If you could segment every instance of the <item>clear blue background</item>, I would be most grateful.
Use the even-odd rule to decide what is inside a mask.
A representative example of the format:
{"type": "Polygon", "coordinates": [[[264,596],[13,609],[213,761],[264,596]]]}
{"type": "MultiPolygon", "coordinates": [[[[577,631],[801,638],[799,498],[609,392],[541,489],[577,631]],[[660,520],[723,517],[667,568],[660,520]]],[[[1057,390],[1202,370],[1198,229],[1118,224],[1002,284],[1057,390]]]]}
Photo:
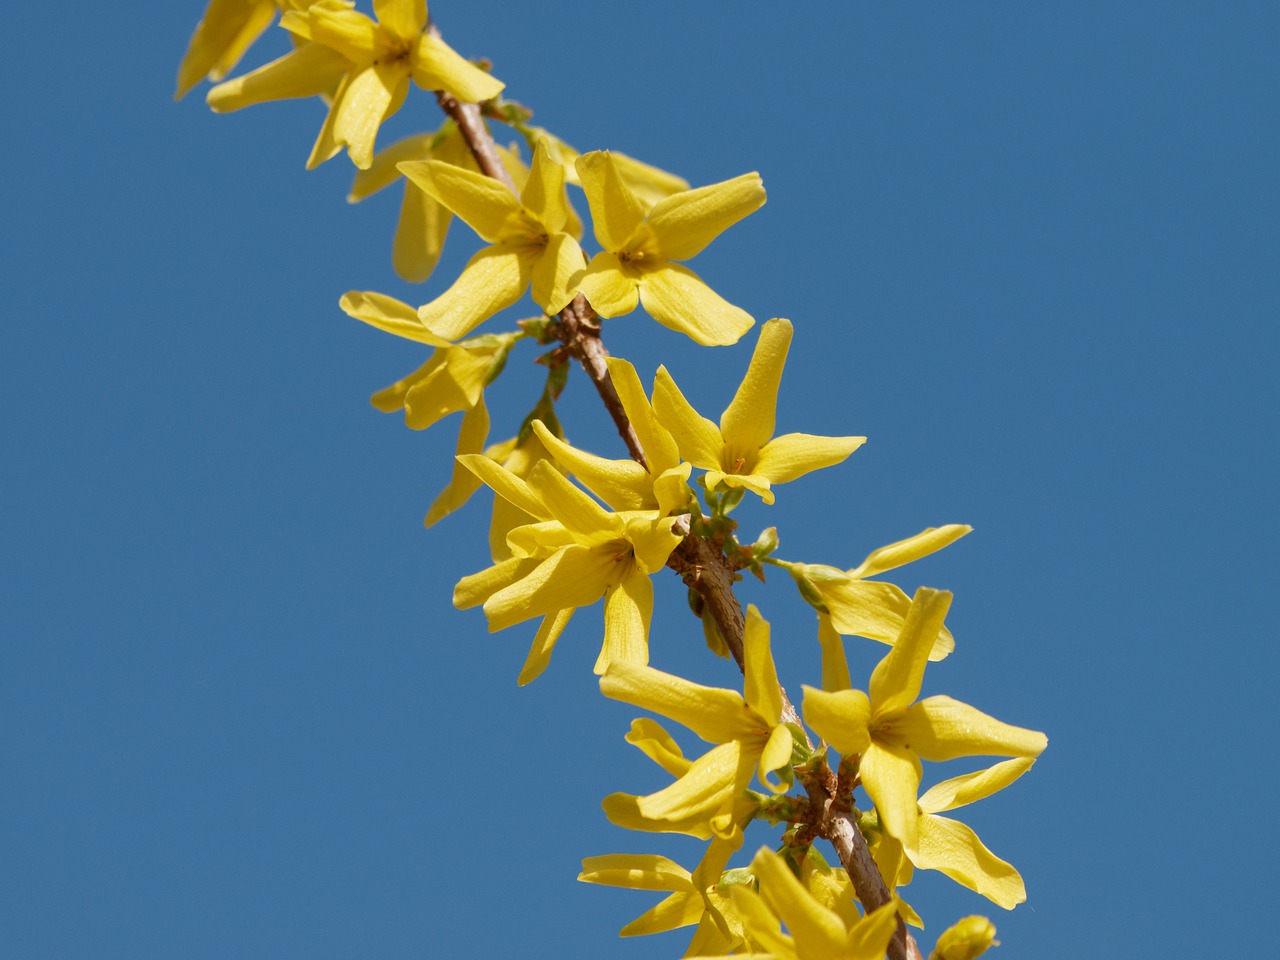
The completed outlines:
{"type": "MultiPolygon", "coordinates": [[[[1008,792],[964,812],[990,846],[1022,869],[1031,899],[1009,915],[937,876],[922,876],[906,891],[936,933],[964,912],[991,912],[1011,957],[1232,955],[1265,943],[1275,893],[1275,490],[1280,6],[1260,2],[1018,3],[529,3],[434,3],[445,36],[465,55],[489,55],[512,95],[578,148],[614,147],[705,184],[758,168],[770,203],[719,239],[694,265],[714,288],[758,317],[791,316],[798,330],[783,386],[779,429],[870,436],[846,465],[783,488],[776,508],[743,507],[746,533],[777,523],[784,557],[852,566],[871,548],[943,522],[971,522],[978,532],[896,579],[954,589],[955,657],[930,669],[927,684],[1052,738],[1037,769],[1008,792]]],[[[367,406],[367,394],[421,363],[422,350],[349,321],[335,305],[346,288],[380,289],[420,303],[437,294],[477,242],[459,226],[437,277],[415,290],[394,279],[388,262],[395,196],[347,207],[348,161],[302,170],[324,112],[320,102],[273,103],[224,118],[169,95],[199,3],[19,6],[6,16],[4,182],[0,573],[0,955],[17,958],[675,957],[687,935],[617,941],[616,930],[658,897],[575,883],[582,855],[662,849],[692,866],[699,844],[617,832],[598,811],[604,793],[654,789],[663,775],[621,739],[634,710],[599,697],[591,673],[601,614],[583,612],[542,681],[514,686],[531,629],[487,636],[481,614],[451,610],[452,582],[484,565],[484,503],[427,532],[419,518],[446,478],[456,420],[419,435],[367,406]]],[[[754,332],[737,348],[703,351],[638,315],[606,325],[607,344],[647,372],[665,361],[704,413],[718,415],[746,364],[754,332]]],[[[706,654],[673,575],[660,575],[654,665],[735,687],[736,671],[706,654]]],[[[784,579],[742,591],[771,618],[784,681],[793,692],[818,673],[813,621],[784,579]]],[[[584,380],[574,376],[564,419],[576,442],[622,455],[584,380]]],[[[509,434],[537,389],[526,351],[492,393],[496,436],[509,434]]],[[[432,98],[416,90],[381,141],[439,123],[432,98]]],[[[863,677],[883,648],[850,640],[850,656],[863,677]]],[[[286,48],[279,30],[250,55],[256,63],[286,48]]],[[[970,767],[930,767],[934,780],[970,767]]]]}

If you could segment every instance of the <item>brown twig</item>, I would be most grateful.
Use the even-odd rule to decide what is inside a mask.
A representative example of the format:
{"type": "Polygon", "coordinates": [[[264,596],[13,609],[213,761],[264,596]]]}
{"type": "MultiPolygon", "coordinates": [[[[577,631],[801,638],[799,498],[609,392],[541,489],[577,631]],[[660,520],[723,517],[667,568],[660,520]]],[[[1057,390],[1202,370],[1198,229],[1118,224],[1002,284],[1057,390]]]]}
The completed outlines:
{"type": "MultiPolygon", "coordinates": [[[[745,617],[732,588],[736,570],[722,548],[690,532],[687,518],[676,528],[686,535],[666,563],[701,597],[740,670],[746,669],[743,653],[745,617]]],[[[822,813],[816,828],[833,845],[863,907],[870,911],[888,902],[891,894],[872,858],[866,840],[856,822],[856,811],[840,797],[837,778],[823,761],[803,781],[812,803],[822,813]]],[[[580,293],[559,315],[554,331],[591,379],[626,445],[632,459],[647,467],[644,453],[612,383],[605,360],[609,355],[601,340],[599,317],[580,293]]],[[[483,172],[505,184],[514,194],[519,192],[497,153],[496,145],[476,105],[461,103],[443,92],[436,95],[442,109],[453,118],[483,172]]],[[[896,931],[887,951],[891,960],[921,960],[920,950],[899,916],[896,931]]],[[[782,720],[802,727],[799,715],[783,688],[782,720]]]]}

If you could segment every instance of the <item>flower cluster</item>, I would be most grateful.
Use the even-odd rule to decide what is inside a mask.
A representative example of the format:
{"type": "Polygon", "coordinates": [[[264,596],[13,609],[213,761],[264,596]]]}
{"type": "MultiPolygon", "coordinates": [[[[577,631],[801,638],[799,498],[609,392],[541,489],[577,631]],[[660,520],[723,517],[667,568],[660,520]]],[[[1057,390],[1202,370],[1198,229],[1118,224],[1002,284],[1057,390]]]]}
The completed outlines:
{"type": "MultiPolygon", "coordinates": [[[[450,480],[426,513],[429,527],[456,513],[483,487],[493,493],[488,535],[490,566],[459,579],[452,598],[459,609],[480,607],[494,633],[537,621],[518,684],[541,676],[575,612],[603,600],[603,626],[594,668],[602,695],[674,722],[709,746],[689,754],[657,718],[636,717],[626,737],[671,779],[647,795],[613,791],[602,802],[607,819],[626,830],[689,835],[707,844],[692,870],[655,854],[614,854],[584,858],[581,881],[665,893],[663,899],[621,930],[624,936],[695,928],[686,956],[745,956],[783,960],[871,960],[908,957],[919,915],[903,896],[917,870],[935,870],[1006,910],[1026,899],[1022,877],[949,813],[1003,790],[1028,772],[1048,743],[1043,733],[1007,724],[947,695],[923,696],[925,668],[952,655],[957,642],[945,624],[952,594],[920,586],[913,594],[879,577],[947,547],[972,531],[962,523],[936,527],[878,549],[850,569],[780,557],[776,526],[751,542],[738,540],[738,506],[768,509],[784,485],[845,462],[867,438],[778,432],[778,394],[795,327],[779,317],[761,324],[740,384],[716,422],[698,413],[663,365],[647,385],[634,365],[603,350],[604,323],[638,311],[701,346],[734,346],[756,323],[747,311],[723,298],[686,265],[727,229],[759,209],[767,199],[759,174],[745,173],[702,187],[623,154],[602,150],[580,153],[531,120],[529,108],[503,98],[504,83],[448,46],[428,18],[426,0],[373,0],[371,16],[347,0],[211,0],[178,71],[178,97],[209,78],[208,105],[222,113],[273,100],[322,97],[328,113],[306,164],[312,168],[345,150],[357,170],[348,199],[355,203],[400,182],[404,191],[391,254],[396,273],[411,283],[433,278],[455,217],[482,241],[461,270],[419,305],[377,291],[348,291],[338,304],[350,317],[420,346],[414,371],[372,395],[372,405],[420,431],[460,413],[450,480]],[[650,666],[652,618],[667,567],[682,579],[708,645],[742,667],[742,690],[704,685],[650,666]],[[560,396],[576,359],[625,438],[631,457],[611,459],[567,440],[560,396]],[[774,630],[754,604],[743,613],[733,587],[748,571],[763,581],[783,570],[818,615],[817,648],[774,630]],[[503,439],[491,443],[487,396],[522,345],[537,345],[546,385],[503,439]],[[402,108],[413,86],[434,93],[447,118],[378,151],[381,123],[402,108]],[[805,686],[798,710],[783,691],[773,653],[785,646],[820,663],[821,683],[805,686]],[[276,17],[291,41],[288,53],[236,77],[226,77],[276,17]],[[889,647],[864,683],[855,685],[843,644],[859,636],[889,647]],[[1008,758],[925,786],[925,765],[971,757],[1008,758]],[[782,825],[784,830],[734,867],[748,835],[782,825]],[[589,231],[573,201],[581,189],[596,250],[583,249],[589,231]],[[527,299],[533,304],[515,323],[498,318],[527,299]],[[517,139],[499,147],[491,129],[505,125],[517,139]],[[827,862],[819,842],[828,842],[839,864],[827,862]]],[[[971,915],[941,933],[932,958],[970,960],[997,943],[991,921],[971,915]]],[[[653,644],[659,657],[682,639],[669,633],[653,644]]]]}

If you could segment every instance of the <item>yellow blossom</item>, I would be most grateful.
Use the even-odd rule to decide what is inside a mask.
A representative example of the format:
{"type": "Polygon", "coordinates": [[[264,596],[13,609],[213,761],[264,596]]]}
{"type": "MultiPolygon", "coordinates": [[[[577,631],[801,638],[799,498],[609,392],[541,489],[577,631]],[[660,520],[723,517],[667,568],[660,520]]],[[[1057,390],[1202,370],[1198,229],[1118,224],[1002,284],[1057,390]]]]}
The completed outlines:
{"type": "MultiPolygon", "coordinates": [[[[951,524],[938,528],[929,528],[917,535],[875,550],[857,567],[847,571],[825,565],[797,563],[774,559],[769,561],[791,573],[804,597],[823,614],[823,622],[838,634],[861,636],[891,645],[900,633],[911,599],[895,584],[868,579],[931,554],[970,532],[972,528],[965,525],[951,524]]],[[[954,638],[944,625],[930,653],[929,661],[941,661],[954,650],[954,638]]],[[[841,687],[830,687],[824,680],[824,688],[829,690],[847,687],[847,682],[841,687]]]]}
{"type": "Polygon", "coordinates": [[[250,46],[271,24],[279,8],[304,8],[310,3],[285,0],[209,0],[205,13],[193,34],[179,69],[175,99],[181,99],[203,78],[220,80],[233,69],[250,46]]]}
{"type": "MultiPolygon", "coordinates": [[[[399,276],[410,282],[422,282],[428,278],[438,262],[453,215],[450,211],[410,181],[405,179],[399,217],[393,243],[393,266],[399,276]]],[[[369,168],[357,171],[347,200],[352,203],[359,202],[404,178],[396,165],[406,161],[437,160],[478,172],[479,168],[472,153],[452,119],[447,119],[436,132],[408,137],[376,153],[369,168]]],[[[522,163],[516,143],[505,147],[497,146],[498,154],[505,168],[517,184],[524,184],[529,169],[522,163]]]]}
{"type": "Polygon", "coordinates": [[[769,626],[754,606],[748,607],[744,636],[744,696],[728,689],[710,688],[651,668],[628,663],[614,663],[599,680],[603,695],[661,714],[687,726],[703,739],[718,746],[688,766],[672,786],[637,800],[637,811],[646,819],[682,822],[690,818],[710,824],[717,834],[731,826],[733,806],[756,772],[765,785],[775,792],[786,791],[793,743],[791,731],[782,721],[782,698],[770,649],[769,626]],[[768,775],[779,770],[787,771],[784,782],[776,784],[768,775]]]}
{"type": "Polygon", "coordinates": [[[1039,732],[1004,724],[968,705],[946,696],[933,696],[917,702],[927,658],[936,641],[952,598],[949,593],[920,588],[915,595],[898,640],[872,673],[868,694],[857,690],[824,691],[805,686],[803,712],[807,724],[844,756],[860,756],[859,772],[864,786],[875,804],[883,827],[912,855],[918,848],[919,834],[916,799],[921,776],[921,759],[936,761],[976,755],[1035,757],[1047,746],[1047,738],[1039,732]]]}
{"type": "Polygon", "coordinates": [[[625,926],[620,932],[623,937],[664,932],[696,924],[699,928],[689,949],[690,955],[719,947],[725,952],[741,943],[741,935],[733,930],[740,927],[732,913],[728,900],[715,889],[729,859],[742,842],[743,835],[739,832],[729,839],[716,838],[712,841],[697,868],[691,873],[673,861],[657,855],[618,854],[584,858],[578,880],[585,882],[644,890],[668,891],[669,895],[655,906],[625,926]]]}
{"type": "Polygon", "coordinates": [[[684,333],[704,346],[734,344],[754,322],[746,312],[720,298],[695,273],[678,263],[698,255],[719,233],[765,204],[765,193],[758,173],[749,173],[725,182],[669,195],[648,208],[634,193],[616,160],[607,152],[596,151],[577,158],[576,169],[590,205],[595,236],[603,250],[593,258],[582,281],[584,293],[601,317],[616,317],[632,312],[640,303],[658,323],[684,333]]]}
{"type": "Polygon", "coordinates": [[[780,856],[763,846],[752,860],[752,870],[759,881],[759,895],[744,886],[734,886],[731,891],[732,902],[743,924],[748,943],[757,945],[777,960],[882,960],[896,927],[896,906],[893,900],[849,924],[845,917],[823,905],[792,872],[780,856]],[[787,932],[781,930],[780,920],[786,924],[787,932]]]}
{"type": "Polygon", "coordinates": [[[817,469],[838,464],[865,442],[865,437],[825,437],[794,433],[774,438],[777,394],[793,330],[789,320],[773,319],[764,324],[746,374],[733,399],[720,418],[719,426],[702,417],[688,402],[664,367],[660,367],[655,379],[653,405],[657,418],[675,438],[682,457],[707,472],[704,481],[709,491],[721,484],[731,488],[746,488],[759,495],[767,505],[775,502],[771,485],[788,482],[817,469]]]}
{"type": "Polygon", "coordinates": [[[453,285],[437,299],[419,308],[418,316],[425,329],[448,340],[458,339],[501,310],[517,302],[530,287],[536,304],[549,314],[559,313],[575,296],[585,259],[576,240],[564,230],[568,217],[563,166],[551,158],[544,143],[540,142],[534,154],[529,178],[518,199],[495,180],[469,170],[434,160],[400,163],[399,169],[427,194],[463,220],[490,244],[473,256],[453,285]]]}
{"type": "Polygon", "coordinates": [[[544,619],[518,682],[527,683],[545,670],[555,643],[574,610],[605,598],[605,637],[595,670],[602,674],[613,662],[647,663],[648,631],[654,601],[650,575],[661,568],[681,537],[671,530],[675,518],[658,518],[653,511],[608,512],[544,461],[534,466],[526,482],[481,455],[459,458],[499,495],[534,518],[536,522],[513,529],[507,537],[513,556],[458,582],[453,601],[460,610],[483,604],[491,633],[538,616],[544,619]]]}
{"type": "Polygon", "coordinates": [[[403,103],[411,81],[424,90],[444,91],[463,101],[476,102],[497,96],[504,84],[465,60],[428,29],[426,0],[374,0],[375,20],[357,11],[349,0],[320,0],[303,10],[288,10],[280,25],[305,42],[296,50],[264,66],[213,88],[206,99],[216,112],[226,112],[267,101],[318,95],[334,90],[329,112],[307,164],[309,170],[335,155],[345,146],[354,165],[363,169],[371,165],[375,140],[381,122],[398,111],[403,103]]]}

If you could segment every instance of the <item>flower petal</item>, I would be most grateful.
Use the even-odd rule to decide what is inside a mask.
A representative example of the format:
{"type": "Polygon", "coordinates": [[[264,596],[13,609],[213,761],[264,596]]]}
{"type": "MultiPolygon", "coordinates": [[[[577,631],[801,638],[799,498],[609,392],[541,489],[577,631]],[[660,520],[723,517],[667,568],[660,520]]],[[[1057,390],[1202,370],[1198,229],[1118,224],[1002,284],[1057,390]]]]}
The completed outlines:
{"type": "Polygon", "coordinates": [[[835,692],[851,688],[850,674],[841,636],[834,628],[828,614],[818,614],[819,626],[818,638],[822,652],[822,686],[825,691],[835,692]]]}
{"type": "Polygon", "coordinates": [[[789,482],[816,470],[839,464],[866,442],[866,437],[829,437],[792,433],[775,438],[767,443],[761,451],[753,472],[768,478],[774,484],[789,482]]]}
{"type": "Polygon", "coordinates": [[[412,39],[422,32],[426,22],[427,7],[426,0],[373,0],[373,9],[379,24],[402,39],[412,39]]]}
{"type": "Polygon", "coordinates": [[[1003,723],[973,707],[946,696],[934,696],[916,703],[894,722],[894,735],[926,760],[941,761],[965,756],[988,755],[1019,757],[1036,757],[1047,747],[1047,737],[1040,732],[1003,723]]]}
{"type": "Polygon", "coordinates": [[[897,904],[891,899],[880,907],[868,913],[849,930],[846,937],[845,952],[842,956],[848,960],[881,960],[897,927],[897,904]]]}
{"type": "Polygon", "coordinates": [[[501,497],[528,515],[540,521],[551,520],[551,515],[544,504],[528,486],[526,482],[488,457],[479,455],[468,455],[456,459],[475,474],[501,497]]]}
{"type": "Polygon", "coordinates": [[[548,315],[555,315],[565,308],[577,294],[585,265],[585,257],[576,240],[566,233],[556,233],[551,236],[535,261],[531,278],[533,299],[548,315]]]}
{"type": "Polygon", "coordinates": [[[773,912],[783,920],[794,939],[798,954],[803,958],[840,957],[845,940],[845,929],[838,916],[817,902],[791,871],[780,856],[763,846],[752,859],[752,871],[759,880],[761,895],[773,912]]]}
{"type": "Polygon", "coordinates": [[[522,686],[537,678],[546,669],[557,641],[574,612],[574,608],[567,608],[547,615],[543,618],[517,680],[517,685],[522,686]]]}
{"type": "Polygon", "coordinates": [[[744,699],[734,691],[704,686],[651,668],[617,661],[600,678],[600,690],[606,696],[662,715],[681,723],[707,742],[718,743],[749,737],[759,730],[758,724],[750,721],[744,699]]]}
{"type": "Polygon", "coordinates": [[[206,98],[211,110],[220,113],[235,111],[251,105],[277,100],[318,96],[332,91],[353,64],[338,52],[318,44],[307,44],[259,68],[211,88],[206,98]]]}
{"type": "Polygon", "coordinates": [[[528,288],[533,265],[528,256],[514,249],[492,246],[481,250],[472,257],[455,283],[435,300],[419,308],[418,315],[422,324],[438,337],[454,341],[467,334],[486,319],[517,302],[528,288]]]}
{"type": "Polygon", "coordinates": [[[685,775],[665,789],[638,799],[637,808],[642,815],[650,819],[680,820],[699,814],[708,818],[731,801],[736,792],[741,764],[740,743],[735,740],[715,747],[693,763],[685,775]]]}
{"type": "Polygon", "coordinates": [[[472,408],[482,395],[484,378],[492,368],[494,360],[492,352],[468,350],[456,347],[444,348],[447,361],[430,375],[421,379],[409,388],[404,397],[406,425],[415,430],[426,429],[453,412],[472,408]]]}
{"type": "Polygon", "coordinates": [[[639,808],[640,797],[623,793],[615,793],[605,797],[602,803],[603,810],[610,823],[625,829],[647,832],[680,833],[704,840],[711,839],[712,833],[708,819],[704,813],[697,811],[683,818],[671,819],[652,819],[641,814],[639,808]]]}
{"type": "Polygon", "coordinates": [[[859,567],[848,572],[852,578],[868,578],[912,562],[937,551],[971,532],[973,528],[967,525],[950,524],[935,528],[929,528],[914,536],[872,551],[859,567]]]}
{"type": "Polygon", "coordinates": [[[521,209],[518,201],[502,184],[475,171],[437,160],[412,160],[399,163],[396,167],[404,176],[463,220],[487,243],[497,243],[502,237],[509,220],[518,217],[521,209]]]}
{"type": "Polygon", "coordinates": [[[397,167],[400,162],[425,160],[432,156],[431,145],[439,133],[423,133],[404,138],[376,153],[369,168],[356,171],[347,199],[349,203],[356,203],[390,186],[403,176],[397,167]]]}
{"type": "Polygon", "coordinates": [[[952,810],[990,796],[1010,785],[1028,771],[1035,762],[1032,758],[1021,757],[998,763],[987,769],[947,780],[937,784],[920,797],[918,803],[921,810],[927,813],[936,813],[952,810]]]}
{"type": "Polygon", "coordinates": [[[606,151],[595,151],[578,157],[574,165],[589,203],[596,240],[605,251],[613,253],[623,251],[631,237],[644,221],[645,210],[619,173],[612,156],[606,151]]]}
{"type": "Polygon", "coordinates": [[[984,896],[1005,909],[1011,909],[1026,899],[1024,882],[1016,869],[990,852],[971,829],[963,823],[934,815],[920,817],[918,846],[914,851],[908,848],[908,853],[917,868],[938,870],[962,885],[984,896]]]}
{"type": "Polygon", "coordinates": [[[769,779],[768,773],[789,767],[794,744],[790,728],[785,725],[778,725],[773,727],[759,757],[758,766],[758,779],[774,793],[785,793],[792,784],[786,780],[775,783],[769,779]]]}
{"type": "Polygon", "coordinates": [[[706,911],[705,902],[701,896],[688,893],[674,893],[634,920],[627,924],[620,930],[619,935],[625,937],[665,932],[698,923],[706,911]]]}
{"type": "Polygon", "coordinates": [[[349,315],[386,332],[415,341],[439,347],[447,347],[451,342],[433,333],[421,324],[416,309],[394,298],[374,292],[349,291],[339,301],[340,308],[349,315]]]}
{"type": "Polygon", "coordinates": [[[870,703],[866,694],[861,691],[849,689],[828,692],[804,685],[803,690],[803,713],[806,724],[843,756],[855,756],[865,753],[870,743],[868,725],[870,714],[870,703]]]}
{"type": "Polygon", "coordinates": [[[636,280],[623,272],[620,262],[615,254],[607,251],[595,254],[579,281],[580,289],[600,317],[607,318],[623,316],[635,310],[639,303],[639,290],[636,280]]]}
{"type": "Polygon", "coordinates": [[[920,763],[916,756],[908,750],[874,740],[862,755],[859,770],[864,787],[876,806],[882,826],[892,836],[899,840],[908,851],[916,845],[918,813],[916,801],[921,774],[920,763]]]}
{"type": "MultiPolygon", "coordinates": [[[[766,904],[761,896],[748,887],[737,883],[729,889],[732,906],[742,921],[746,932],[752,940],[769,952],[758,956],[788,960],[796,957],[794,942],[791,937],[782,932],[780,921],[766,904]]],[[[755,953],[744,956],[757,956],[755,953]]]]}
{"type": "Polygon", "coordinates": [[[496,97],[505,86],[503,82],[475,66],[459,55],[440,38],[425,31],[419,38],[412,59],[412,79],[420,88],[433,91],[445,91],[464,102],[477,103],[496,97]]]}
{"type": "MultiPolygon", "coordinates": [[[[465,504],[481,484],[479,478],[455,459],[450,482],[431,505],[424,521],[425,526],[430,527],[465,504]]],[[[482,395],[474,407],[467,410],[462,419],[455,455],[479,454],[483,449],[489,432],[490,421],[482,395]]]]}
{"type": "Polygon", "coordinates": [[[491,595],[508,586],[521,580],[535,569],[542,561],[541,559],[521,558],[509,558],[475,574],[463,577],[455,587],[453,595],[453,605],[459,609],[467,609],[484,603],[491,595]]]}
{"type": "Polygon", "coordinates": [[[654,380],[653,410],[660,423],[674,438],[681,456],[695,466],[707,470],[717,469],[724,444],[717,426],[697,413],[678,388],[665,367],[659,367],[654,380]]]}
{"type": "Polygon", "coordinates": [[[273,0],[211,0],[202,19],[195,29],[179,68],[175,99],[180,99],[204,77],[216,75],[215,79],[219,78],[235,66],[245,51],[269,26],[278,11],[273,0]]]}
{"type": "Polygon", "coordinates": [[[574,533],[580,542],[592,544],[621,536],[622,524],[616,515],[607,511],[547,462],[543,461],[535,465],[527,481],[529,489],[540,499],[552,517],[574,533]]]}
{"type": "Polygon", "coordinates": [[[754,452],[764,447],[774,435],[777,395],[794,328],[789,320],[777,318],[768,321],[762,327],[748,369],[731,402],[720,418],[720,431],[727,445],[754,452]]]}
{"type": "Polygon", "coordinates": [[[640,516],[627,519],[625,527],[625,537],[632,546],[635,561],[640,571],[648,575],[655,573],[662,568],[682,538],[674,529],[675,518],[669,517],[654,519],[651,514],[644,513],[640,516]]]}
{"type": "Polygon", "coordinates": [[[770,626],[752,603],[747,609],[744,632],[744,689],[746,703],[773,726],[780,722],[782,707],[781,692],[775,665],[770,651],[770,626]]]}
{"type": "Polygon", "coordinates": [[[523,579],[496,592],[483,604],[491,632],[496,632],[534,617],[547,615],[566,608],[590,606],[606,594],[615,565],[611,557],[603,556],[597,551],[576,545],[567,547],[545,559],[523,579]]]}
{"type": "Polygon", "coordinates": [[[763,206],[766,196],[759,174],[753,172],[719,183],[674,194],[658,202],[650,211],[648,219],[658,249],[665,259],[681,261],[694,257],[727,228],[763,206]]]}
{"type": "Polygon", "coordinates": [[[609,357],[607,361],[610,377],[624,409],[628,416],[644,451],[649,471],[655,477],[680,465],[680,452],[675,440],[668,430],[658,421],[634,366],[627,361],[616,357],[609,357]]]}
{"type": "MultiPolygon", "coordinates": [[[[832,625],[840,634],[864,637],[891,645],[895,643],[902,632],[911,604],[910,598],[896,585],[879,581],[855,580],[838,571],[836,577],[817,581],[816,586],[829,611],[832,625]]],[[[941,661],[954,650],[954,639],[944,624],[928,653],[928,661],[941,661]]]]}
{"type": "Polygon", "coordinates": [[[535,147],[529,177],[521,193],[521,204],[536,217],[549,233],[561,232],[569,217],[569,210],[565,188],[565,166],[551,157],[545,140],[539,140],[535,147]]]}
{"type": "Polygon", "coordinates": [[[691,761],[684,757],[681,748],[660,724],[650,718],[638,718],[632,721],[631,727],[625,738],[626,742],[636,747],[674,777],[678,778],[686,773],[691,765],[691,761]]]}
{"type": "Polygon", "coordinates": [[[556,461],[584,485],[615,510],[635,510],[655,507],[652,478],[644,468],[632,460],[609,460],[577,449],[555,437],[538,419],[532,422],[533,430],[556,461]]]}
{"type": "Polygon", "coordinates": [[[952,598],[950,593],[921,587],[916,592],[899,637],[889,652],[874,669],[870,680],[869,691],[874,717],[888,715],[905,710],[919,694],[926,662],[941,629],[952,598]]]}
{"type": "Polygon", "coordinates": [[[583,882],[645,890],[681,891],[693,893],[699,892],[691,881],[691,873],[677,863],[661,856],[650,854],[612,854],[608,855],[584,858],[578,880],[583,882]]]}
{"type": "Polygon", "coordinates": [[[753,318],[742,309],[727,302],[706,285],[694,272],[679,264],[667,262],[643,269],[640,278],[640,300],[645,309],[654,320],[671,329],[685,334],[704,347],[735,344],[754,323],[753,318]]]}
{"type": "Polygon", "coordinates": [[[648,637],[653,608],[653,588],[649,576],[634,570],[609,589],[606,595],[604,617],[605,621],[603,645],[593,670],[597,675],[605,672],[611,663],[622,662],[644,665],[649,660],[648,637]]]}
{"type": "Polygon", "coordinates": [[[375,62],[368,67],[349,73],[335,94],[330,110],[307,164],[307,169],[312,169],[334,156],[345,146],[354,165],[363,170],[371,165],[377,132],[383,120],[397,112],[404,100],[408,87],[408,76],[403,64],[375,62]]]}

